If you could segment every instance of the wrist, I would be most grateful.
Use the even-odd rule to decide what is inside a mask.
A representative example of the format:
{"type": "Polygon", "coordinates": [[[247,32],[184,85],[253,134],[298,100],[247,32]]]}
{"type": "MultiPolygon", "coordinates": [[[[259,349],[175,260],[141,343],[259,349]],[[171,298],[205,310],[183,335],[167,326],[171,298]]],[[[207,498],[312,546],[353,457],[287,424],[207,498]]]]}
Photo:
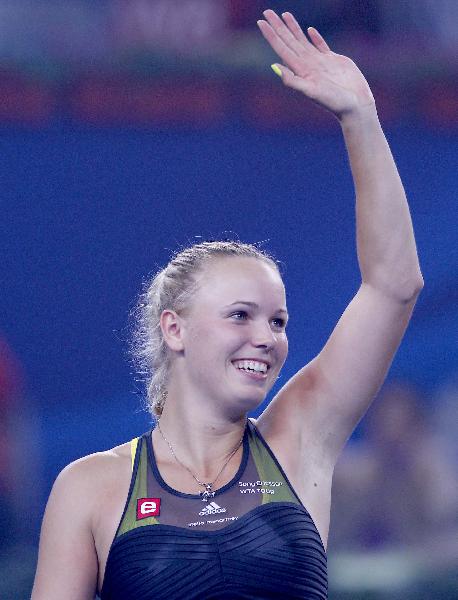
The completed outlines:
{"type": "Polygon", "coordinates": [[[342,129],[363,126],[372,123],[378,123],[379,121],[375,101],[370,103],[356,107],[339,115],[338,119],[342,129]]]}

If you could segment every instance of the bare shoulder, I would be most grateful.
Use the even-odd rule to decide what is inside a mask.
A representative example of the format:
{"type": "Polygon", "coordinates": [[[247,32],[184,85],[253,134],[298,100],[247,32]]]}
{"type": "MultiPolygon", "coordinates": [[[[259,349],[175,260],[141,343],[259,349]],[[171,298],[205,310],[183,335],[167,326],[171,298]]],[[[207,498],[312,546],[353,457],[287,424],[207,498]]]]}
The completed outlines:
{"type": "Polygon", "coordinates": [[[53,487],[53,493],[64,493],[68,491],[73,495],[84,496],[86,506],[90,506],[89,499],[95,494],[99,494],[120,483],[120,481],[130,474],[131,466],[130,441],[108,450],[91,454],[76,460],[65,467],[58,476],[53,487]]]}
{"type": "Polygon", "coordinates": [[[130,444],[129,442],[108,450],[92,454],[74,461],[65,467],[59,474],[54,484],[47,504],[43,525],[44,529],[48,523],[54,524],[60,522],[67,528],[78,527],[79,531],[90,533],[91,538],[95,536],[99,520],[99,507],[104,505],[105,501],[113,502],[120,495],[126,495],[130,480],[131,466],[130,444]]]}
{"type": "Polygon", "coordinates": [[[74,461],[65,467],[62,471],[59,476],[66,479],[73,479],[76,481],[82,481],[95,475],[100,475],[103,480],[115,476],[118,469],[122,468],[126,463],[130,465],[131,456],[130,447],[130,442],[127,442],[105,451],[98,452],[85,456],[74,461]]]}
{"type": "Polygon", "coordinates": [[[122,494],[126,495],[129,484],[131,467],[130,450],[130,442],[109,450],[89,455],[72,462],[60,472],[53,486],[46,508],[42,526],[37,571],[32,596],[33,600],[52,600],[64,597],[68,600],[94,599],[100,560],[99,544],[100,533],[107,525],[100,520],[103,512],[100,508],[106,501],[122,506],[122,494]]]}

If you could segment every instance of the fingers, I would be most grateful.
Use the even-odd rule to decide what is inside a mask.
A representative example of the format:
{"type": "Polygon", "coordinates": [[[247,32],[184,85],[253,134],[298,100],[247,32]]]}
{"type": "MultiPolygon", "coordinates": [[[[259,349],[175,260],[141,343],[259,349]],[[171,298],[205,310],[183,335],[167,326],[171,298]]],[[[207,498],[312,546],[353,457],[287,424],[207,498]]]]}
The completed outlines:
{"type": "Polygon", "coordinates": [[[303,53],[302,43],[297,39],[283,21],[274,11],[269,9],[263,12],[263,14],[267,21],[275,32],[284,43],[299,56],[303,53]]]}
{"type": "Polygon", "coordinates": [[[283,41],[270,24],[260,19],[257,23],[264,37],[273,49],[282,60],[285,63],[294,70],[298,68],[298,62],[299,56],[283,41]]]}
{"type": "Polygon", "coordinates": [[[289,69],[283,65],[275,64],[276,69],[273,70],[278,74],[277,69],[281,74],[281,78],[284,85],[305,93],[306,95],[310,95],[312,91],[312,87],[307,79],[302,78],[297,76],[289,69]]]}
{"type": "Polygon", "coordinates": [[[315,28],[311,27],[307,29],[310,39],[305,35],[295,17],[289,12],[282,13],[283,20],[271,9],[262,12],[267,21],[259,20],[258,24],[264,36],[273,48],[285,62],[293,60],[293,53],[299,57],[312,54],[318,50],[320,52],[330,52],[330,48],[324,39],[315,28]]]}
{"type": "Polygon", "coordinates": [[[293,15],[288,12],[284,12],[286,13],[282,13],[282,16],[295,38],[302,44],[303,50],[308,51],[314,51],[315,49],[306,36],[302,30],[299,24],[293,15]]]}
{"type": "Polygon", "coordinates": [[[329,52],[331,51],[329,47],[324,39],[318,31],[312,27],[308,27],[307,31],[315,47],[322,52],[329,52]]]}

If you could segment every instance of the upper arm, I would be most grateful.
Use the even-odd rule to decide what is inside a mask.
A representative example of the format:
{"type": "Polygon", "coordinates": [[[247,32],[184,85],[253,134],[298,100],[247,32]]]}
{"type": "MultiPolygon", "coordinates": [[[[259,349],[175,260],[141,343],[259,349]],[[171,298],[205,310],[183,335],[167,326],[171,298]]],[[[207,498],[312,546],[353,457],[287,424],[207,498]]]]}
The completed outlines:
{"type": "Polygon", "coordinates": [[[332,461],[336,460],[340,451],[382,384],[408,324],[416,301],[416,295],[408,300],[401,300],[388,295],[367,284],[363,283],[341,317],[322,351],[307,365],[298,372],[280,391],[260,418],[268,421],[268,427],[273,428],[271,435],[288,435],[295,439],[299,448],[308,453],[312,445],[332,461]]]}
{"type": "Polygon", "coordinates": [[[98,562],[91,527],[89,478],[85,464],[78,461],[63,470],[56,480],[49,498],[42,525],[37,570],[31,600],[94,600],[97,584],[98,562]]]}

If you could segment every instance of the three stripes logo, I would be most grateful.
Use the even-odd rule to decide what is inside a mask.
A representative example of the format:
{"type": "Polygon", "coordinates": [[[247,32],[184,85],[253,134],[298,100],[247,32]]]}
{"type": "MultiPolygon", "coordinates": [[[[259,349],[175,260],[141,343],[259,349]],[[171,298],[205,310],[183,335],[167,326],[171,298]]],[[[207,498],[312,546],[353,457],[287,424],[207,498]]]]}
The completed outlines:
{"type": "Polygon", "coordinates": [[[222,508],[215,502],[211,502],[200,511],[199,514],[201,516],[205,516],[213,514],[222,513],[226,512],[227,508],[222,508]]]}

